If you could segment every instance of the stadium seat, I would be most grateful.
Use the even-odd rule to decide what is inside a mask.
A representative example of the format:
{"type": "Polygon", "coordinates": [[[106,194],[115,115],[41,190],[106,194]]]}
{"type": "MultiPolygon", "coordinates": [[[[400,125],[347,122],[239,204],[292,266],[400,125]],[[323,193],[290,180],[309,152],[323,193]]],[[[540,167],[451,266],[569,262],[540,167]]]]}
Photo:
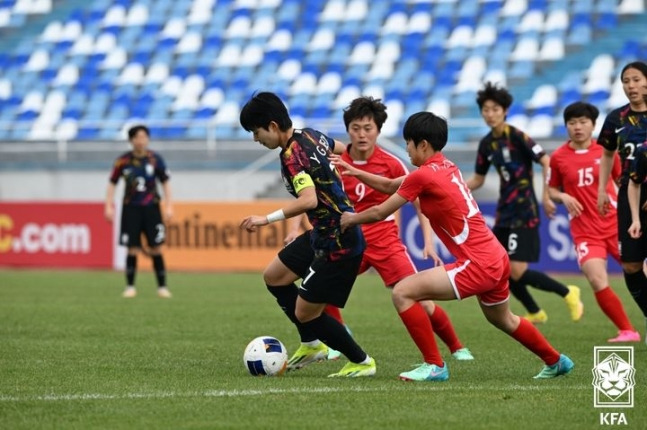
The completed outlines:
{"type": "Polygon", "coordinates": [[[645,5],[643,0],[621,0],[621,1],[617,8],[617,12],[620,14],[639,14],[645,12],[645,5]]]}
{"type": "Polygon", "coordinates": [[[545,139],[551,136],[553,131],[553,118],[551,115],[541,114],[532,117],[529,122],[526,131],[531,138],[536,139],[545,139]]]}
{"type": "Polygon", "coordinates": [[[533,109],[537,109],[545,107],[552,107],[556,105],[557,101],[557,91],[556,87],[550,84],[545,84],[536,88],[530,100],[526,103],[526,107],[533,109]]]}
{"type": "Polygon", "coordinates": [[[538,54],[538,60],[543,61],[553,61],[563,59],[565,54],[565,49],[564,42],[562,37],[551,37],[546,39],[542,45],[538,54]]]}

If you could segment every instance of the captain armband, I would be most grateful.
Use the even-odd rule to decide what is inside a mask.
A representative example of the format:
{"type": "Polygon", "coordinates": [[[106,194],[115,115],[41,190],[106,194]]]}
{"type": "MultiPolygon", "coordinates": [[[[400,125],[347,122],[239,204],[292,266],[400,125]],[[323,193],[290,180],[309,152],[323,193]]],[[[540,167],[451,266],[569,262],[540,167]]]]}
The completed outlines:
{"type": "Polygon", "coordinates": [[[301,172],[296,175],[292,178],[292,183],[294,190],[297,194],[305,188],[310,187],[314,187],[314,183],[310,175],[305,172],[301,172]]]}

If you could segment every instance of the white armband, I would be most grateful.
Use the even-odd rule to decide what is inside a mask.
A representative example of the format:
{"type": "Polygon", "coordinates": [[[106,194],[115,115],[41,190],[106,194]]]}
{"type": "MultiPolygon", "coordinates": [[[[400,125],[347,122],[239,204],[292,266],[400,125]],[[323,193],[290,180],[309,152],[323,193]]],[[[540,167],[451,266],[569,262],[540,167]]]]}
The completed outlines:
{"type": "Polygon", "coordinates": [[[271,213],[266,216],[268,223],[273,223],[273,222],[282,220],[286,219],[285,215],[282,209],[277,210],[271,213]]]}

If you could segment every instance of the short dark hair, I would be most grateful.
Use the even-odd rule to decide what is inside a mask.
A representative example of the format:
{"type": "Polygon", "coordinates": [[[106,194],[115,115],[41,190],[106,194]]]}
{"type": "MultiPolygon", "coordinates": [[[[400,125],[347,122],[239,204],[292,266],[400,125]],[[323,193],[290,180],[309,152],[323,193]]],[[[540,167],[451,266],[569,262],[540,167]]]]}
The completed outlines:
{"type": "Polygon", "coordinates": [[[405,123],[403,130],[403,137],[405,141],[412,140],[416,147],[422,140],[426,140],[432,147],[436,151],[441,151],[446,145],[448,137],[448,129],[446,120],[430,112],[419,112],[410,116],[405,123]]]}
{"type": "Polygon", "coordinates": [[[243,107],[240,114],[240,125],[247,131],[253,131],[259,128],[268,130],[270,122],[276,122],[281,131],[288,131],[292,126],[292,121],[288,113],[286,106],[276,94],[269,92],[260,92],[252,95],[250,99],[243,107]]]}
{"type": "Polygon", "coordinates": [[[129,141],[131,140],[141,131],[145,132],[148,137],[150,137],[150,131],[148,127],[144,125],[139,124],[131,127],[128,130],[128,137],[129,141]]]}
{"type": "Polygon", "coordinates": [[[589,103],[579,101],[573,103],[569,105],[565,108],[563,113],[564,123],[566,124],[570,119],[584,117],[588,118],[595,124],[597,119],[599,115],[599,111],[597,107],[589,103]]]}
{"type": "Polygon", "coordinates": [[[381,99],[375,99],[369,96],[363,96],[353,100],[348,107],[344,109],[343,117],[346,129],[348,131],[350,123],[354,120],[366,117],[372,118],[380,131],[387,118],[386,107],[381,101],[381,99]]]}
{"type": "Polygon", "coordinates": [[[513,101],[513,97],[508,91],[508,90],[502,87],[499,87],[491,82],[488,81],[483,88],[477,92],[477,96],[476,101],[480,109],[482,109],[483,105],[486,101],[491,100],[506,109],[510,107],[513,101]]]}
{"type": "Polygon", "coordinates": [[[635,69],[639,71],[643,74],[646,79],[647,77],[647,65],[645,62],[639,61],[635,61],[627,64],[622,68],[620,76],[621,81],[623,77],[625,72],[629,69],[635,69]]]}

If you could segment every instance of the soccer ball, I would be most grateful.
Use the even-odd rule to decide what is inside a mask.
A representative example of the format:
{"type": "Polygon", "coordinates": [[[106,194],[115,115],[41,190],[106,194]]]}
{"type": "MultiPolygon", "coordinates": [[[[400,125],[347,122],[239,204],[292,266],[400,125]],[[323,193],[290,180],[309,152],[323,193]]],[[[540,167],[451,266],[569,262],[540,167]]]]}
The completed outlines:
{"type": "Polygon", "coordinates": [[[245,349],[243,357],[243,363],[251,375],[256,376],[266,375],[267,376],[280,376],[286,371],[288,359],[287,351],[284,345],[277,339],[271,336],[261,336],[252,340],[245,349]]]}

